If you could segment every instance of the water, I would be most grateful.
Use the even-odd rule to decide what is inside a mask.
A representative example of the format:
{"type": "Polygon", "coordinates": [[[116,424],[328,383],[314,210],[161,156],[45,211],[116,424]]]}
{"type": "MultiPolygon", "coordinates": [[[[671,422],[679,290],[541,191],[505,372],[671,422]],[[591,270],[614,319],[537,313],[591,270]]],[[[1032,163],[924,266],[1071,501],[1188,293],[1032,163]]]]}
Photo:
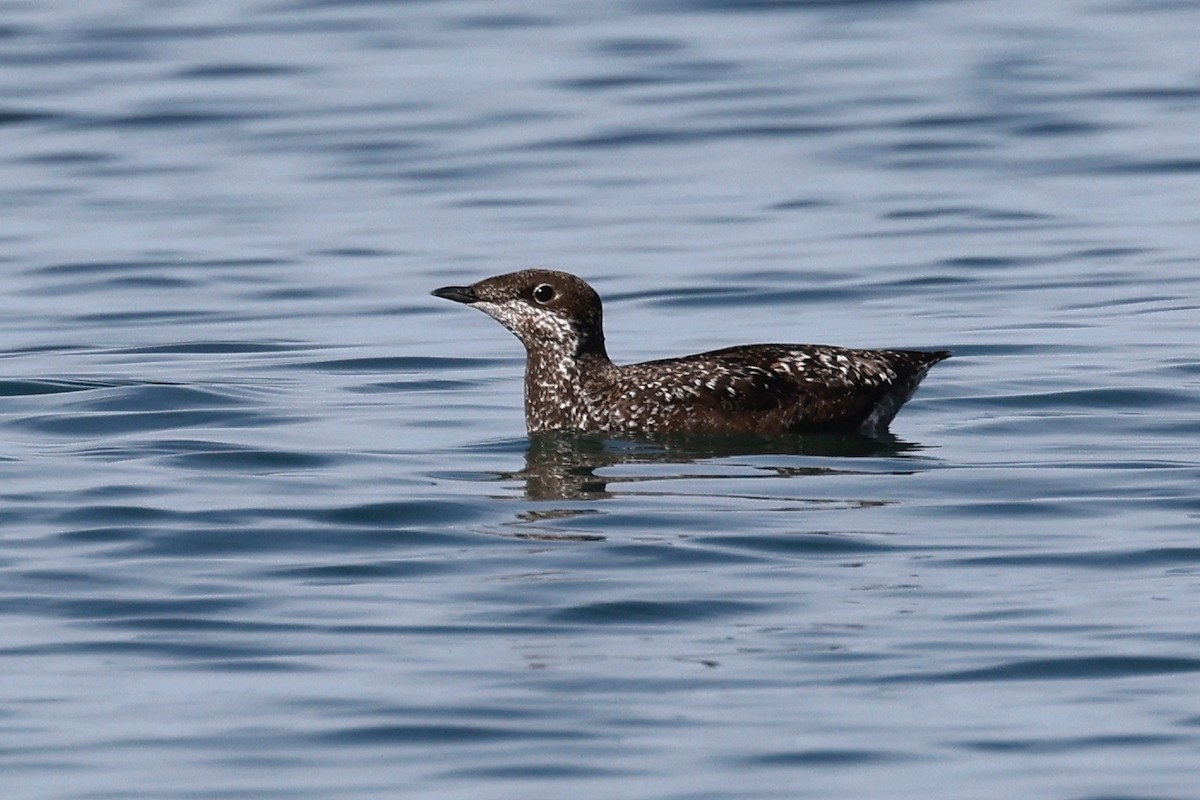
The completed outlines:
{"type": "Polygon", "coordinates": [[[1200,735],[1200,456],[1200,315],[1197,3],[767,2],[491,3],[209,2],[6,3],[0,30],[0,304],[0,531],[0,787],[18,798],[862,798],[1195,798],[1200,735]],[[520,346],[483,315],[427,296],[430,289],[538,263],[585,274],[607,299],[609,352],[624,362],[759,340],[952,349],[881,442],[819,437],[734,448],[526,438],[521,424],[520,346]]]}

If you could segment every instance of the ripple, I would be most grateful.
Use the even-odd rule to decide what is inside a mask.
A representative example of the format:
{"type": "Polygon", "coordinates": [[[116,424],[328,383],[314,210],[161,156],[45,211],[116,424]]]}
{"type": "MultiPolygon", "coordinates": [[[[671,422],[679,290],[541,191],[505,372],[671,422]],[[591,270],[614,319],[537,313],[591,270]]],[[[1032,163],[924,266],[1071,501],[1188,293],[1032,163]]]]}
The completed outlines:
{"type": "MultiPolygon", "coordinates": [[[[168,530],[116,528],[77,531],[69,535],[76,539],[101,543],[119,543],[127,545],[120,551],[130,556],[145,557],[227,557],[277,553],[333,553],[393,551],[399,548],[445,545],[457,540],[459,544],[471,544],[471,537],[386,528],[356,528],[281,526],[277,521],[265,529],[255,526],[255,515],[247,514],[241,524],[206,527],[178,523],[168,530]]],[[[263,520],[274,515],[264,515],[263,520]]]]}
{"type": "Polygon", "coordinates": [[[543,761],[534,761],[448,770],[439,775],[443,778],[467,778],[488,781],[538,781],[608,777],[620,777],[644,775],[645,771],[631,770],[599,766],[587,759],[576,762],[560,761],[550,763],[543,761]]]}
{"type": "Polygon", "coordinates": [[[719,619],[747,615],[758,608],[755,604],[736,601],[722,601],[706,600],[690,602],[672,602],[633,600],[621,600],[590,603],[559,609],[549,614],[548,619],[556,622],[593,625],[631,625],[660,624],[719,619]]]}
{"type": "Polygon", "coordinates": [[[540,740],[582,740],[590,738],[586,733],[563,729],[525,729],[514,726],[432,723],[396,723],[392,724],[372,724],[349,727],[312,734],[312,739],[321,745],[342,746],[378,745],[427,747],[430,743],[455,744],[475,744],[507,741],[540,740]]]}
{"type": "Polygon", "coordinates": [[[774,768],[789,767],[836,768],[865,765],[890,763],[907,760],[911,760],[911,756],[892,751],[878,750],[825,749],[811,749],[807,750],[770,752],[745,758],[738,762],[741,766],[774,768]]]}
{"type": "Polygon", "coordinates": [[[1014,661],[990,667],[917,675],[905,675],[886,678],[884,682],[931,682],[935,683],[1070,680],[1085,681],[1182,674],[1200,671],[1200,659],[1164,656],[1088,656],[1014,661]]]}
{"type": "Polygon", "coordinates": [[[100,260],[77,262],[72,261],[35,267],[26,271],[29,275],[55,277],[92,277],[100,275],[127,277],[130,273],[147,272],[157,275],[163,272],[182,272],[191,269],[241,272],[247,269],[272,267],[287,263],[280,260],[268,259],[227,258],[222,259],[172,260],[149,259],[145,260],[113,261],[100,260]]]}
{"type": "Polygon", "coordinates": [[[111,388],[117,384],[111,382],[64,379],[48,379],[46,380],[0,380],[0,397],[6,397],[53,394],[76,392],[84,392],[95,389],[106,388],[111,388]]]}
{"type": "Polygon", "coordinates": [[[183,468],[218,472],[223,474],[231,471],[240,472],[309,470],[324,468],[340,460],[332,456],[303,452],[228,446],[223,448],[165,457],[166,459],[183,468]]]}
{"type": "Polygon", "coordinates": [[[1099,749],[1117,749],[1122,751],[1126,748],[1151,747],[1178,743],[1184,737],[1161,735],[1109,735],[1051,739],[1029,739],[1023,740],[1001,739],[976,740],[963,742],[961,746],[983,752],[1029,754],[1060,754],[1082,752],[1099,749]]]}
{"type": "Polygon", "coordinates": [[[949,559],[945,563],[980,566],[1061,566],[1085,569],[1122,570],[1150,567],[1180,567],[1193,566],[1200,562],[1200,547],[1164,547],[1140,550],[1082,551],[1015,554],[949,559]]]}
{"type": "Polygon", "coordinates": [[[369,503],[311,512],[316,518],[335,524],[377,528],[381,527],[437,525],[464,521],[475,517],[474,513],[462,505],[432,501],[409,501],[405,502],[391,502],[369,503]]]}
{"type": "Polygon", "coordinates": [[[343,372],[366,373],[426,372],[437,369],[472,369],[501,363],[495,359],[454,357],[394,356],[390,357],[353,357],[295,363],[294,367],[327,372],[343,372]]]}
{"type": "Polygon", "coordinates": [[[338,584],[357,585],[367,581],[388,581],[437,575],[449,571],[450,567],[444,563],[394,559],[385,561],[373,561],[369,563],[344,563],[274,569],[263,574],[269,577],[338,584]]]}
{"type": "Polygon", "coordinates": [[[205,82],[214,79],[238,79],[287,76],[302,74],[308,70],[294,65],[280,64],[223,62],[182,69],[176,73],[177,77],[205,82]]]}
{"type": "Polygon", "coordinates": [[[695,543],[724,548],[733,551],[750,551],[762,553],[805,555],[831,554],[836,555],[865,553],[897,550],[896,546],[878,541],[878,534],[863,535],[857,538],[844,532],[830,533],[800,533],[783,536],[767,536],[751,534],[741,534],[729,536],[706,536],[697,538],[695,543]]]}
{"type": "Polygon", "coordinates": [[[244,411],[222,410],[150,411],[138,410],[118,413],[90,413],[52,414],[26,418],[20,421],[20,425],[31,430],[52,435],[74,437],[78,436],[103,437],[132,433],[206,427],[225,428],[256,428],[284,424],[285,420],[273,414],[244,411]]]}
{"type": "Polygon", "coordinates": [[[164,344],[115,349],[113,353],[123,355],[146,355],[197,354],[212,355],[273,353],[315,349],[312,345],[300,342],[279,342],[247,341],[184,341],[164,344]]]}

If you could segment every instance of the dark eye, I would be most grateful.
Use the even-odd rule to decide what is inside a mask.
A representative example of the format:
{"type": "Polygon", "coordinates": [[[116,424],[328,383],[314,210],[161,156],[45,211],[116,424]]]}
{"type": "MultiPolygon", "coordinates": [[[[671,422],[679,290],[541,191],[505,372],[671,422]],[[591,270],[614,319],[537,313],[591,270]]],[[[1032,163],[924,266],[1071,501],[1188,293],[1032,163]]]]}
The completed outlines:
{"type": "Polygon", "coordinates": [[[556,295],[554,288],[548,284],[539,284],[533,291],[533,299],[540,304],[544,304],[553,300],[556,295]]]}

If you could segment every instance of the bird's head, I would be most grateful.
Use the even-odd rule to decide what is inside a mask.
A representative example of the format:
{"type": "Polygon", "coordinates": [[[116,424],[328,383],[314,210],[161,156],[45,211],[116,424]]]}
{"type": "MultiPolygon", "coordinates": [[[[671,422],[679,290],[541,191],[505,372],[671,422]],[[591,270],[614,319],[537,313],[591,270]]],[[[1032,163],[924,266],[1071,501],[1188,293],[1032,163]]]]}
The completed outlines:
{"type": "Polygon", "coordinates": [[[529,350],[545,347],[564,350],[573,355],[589,352],[604,353],[601,300],[598,294],[582,279],[565,272],[540,269],[530,269],[488,278],[467,286],[448,286],[433,290],[432,295],[472,306],[491,316],[516,335],[529,350]]]}

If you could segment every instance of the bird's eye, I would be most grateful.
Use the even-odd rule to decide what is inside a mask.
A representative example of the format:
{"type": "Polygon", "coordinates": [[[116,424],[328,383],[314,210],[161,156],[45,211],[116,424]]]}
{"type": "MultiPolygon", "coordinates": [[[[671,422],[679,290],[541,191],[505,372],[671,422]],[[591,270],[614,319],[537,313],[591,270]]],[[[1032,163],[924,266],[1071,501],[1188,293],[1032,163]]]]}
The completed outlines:
{"type": "Polygon", "coordinates": [[[533,291],[533,299],[540,304],[545,304],[553,300],[556,295],[554,288],[548,284],[539,284],[533,291]]]}

